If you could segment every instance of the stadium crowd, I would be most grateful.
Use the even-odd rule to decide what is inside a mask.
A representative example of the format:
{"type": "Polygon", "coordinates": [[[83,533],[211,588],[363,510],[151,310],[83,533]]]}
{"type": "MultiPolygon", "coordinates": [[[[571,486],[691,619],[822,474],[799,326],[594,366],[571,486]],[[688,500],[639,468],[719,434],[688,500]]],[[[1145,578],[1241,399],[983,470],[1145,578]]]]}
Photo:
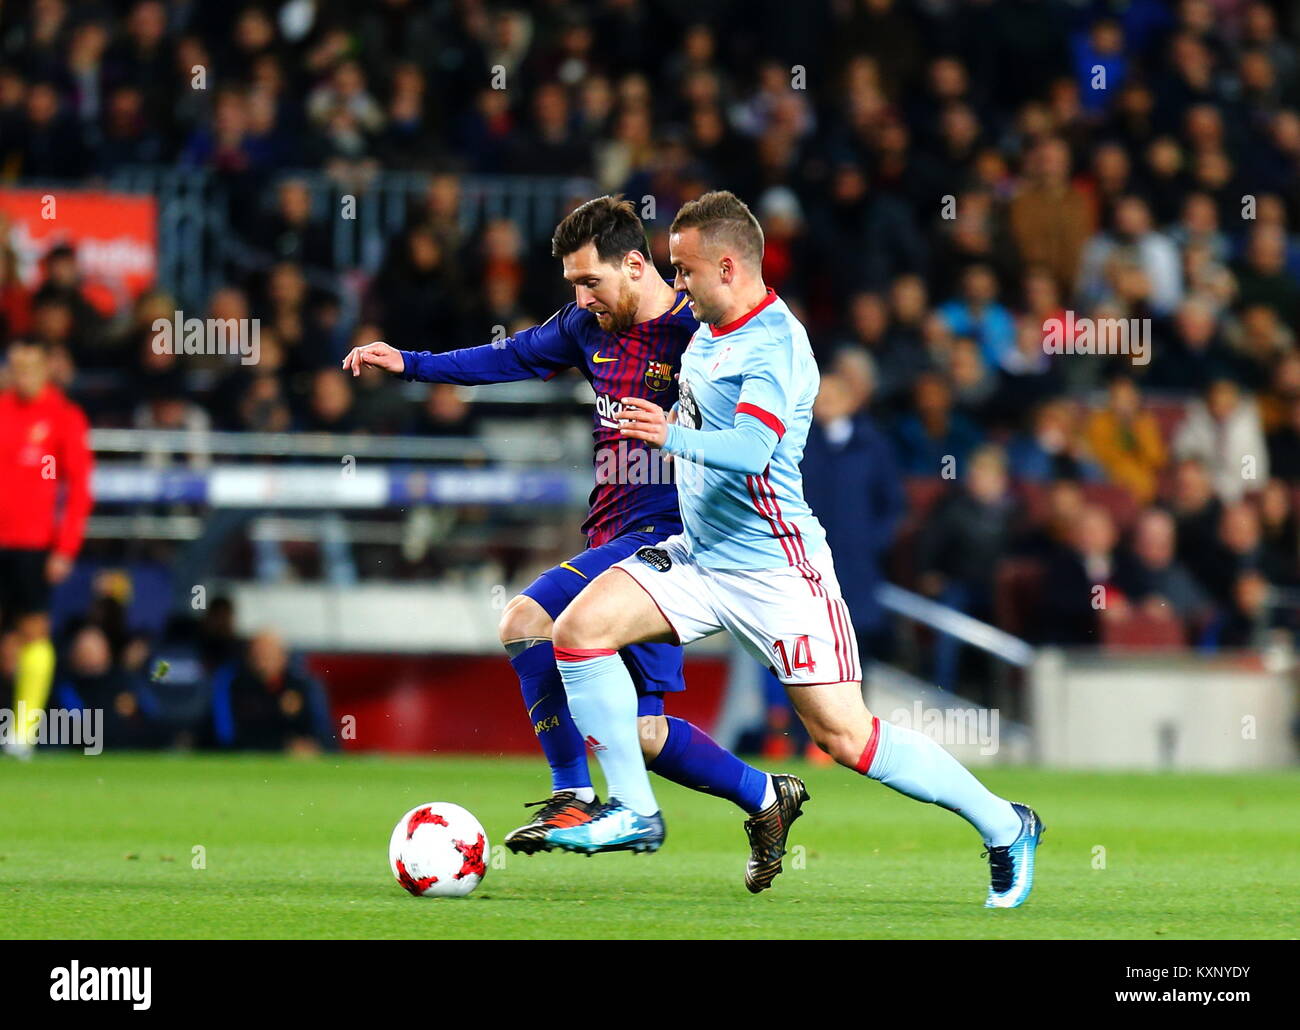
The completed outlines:
{"type": "MultiPolygon", "coordinates": [[[[91,305],[71,248],[50,251],[39,284],[22,284],[13,251],[0,244],[0,332],[46,344],[58,378],[76,398],[85,371],[133,369],[121,390],[82,395],[93,425],[424,434],[473,432],[474,406],[446,387],[414,405],[383,375],[340,376],[337,361],[355,341],[437,350],[488,342],[493,327],[536,324],[569,298],[548,251],[503,218],[466,233],[458,217],[463,176],[515,173],[589,177],[602,191],[655,200],[650,242],[660,271],[668,271],[666,229],[679,205],[709,188],[731,188],[751,205],[766,230],[765,278],[805,320],[825,376],[805,465],[811,503],[826,524],[855,622],[870,654],[887,653],[891,637],[872,588],[886,577],[1037,642],[1226,646],[1258,644],[1273,632],[1296,634],[1300,573],[1300,7],[1283,0],[828,0],[824,3],[650,0],[492,4],[476,0],[218,4],[33,1],[5,6],[0,41],[0,182],[91,183],[142,162],[207,170],[243,198],[229,227],[247,255],[202,314],[262,320],[261,362],[249,367],[216,366],[204,392],[187,389],[182,360],[149,347],[152,320],[172,315],[175,299],[152,291],[116,320],[91,305]],[[428,189],[371,277],[331,265],[333,214],[315,209],[301,171],[320,170],[360,191],[379,169],[428,172],[428,189]],[[1135,319],[1149,328],[1147,356],[1047,353],[1044,322],[1069,319],[1135,319]]],[[[931,674],[948,686],[960,675],[956,645],[938,642],[931,674]]],[[[69,644],[71,660],[94,651],[83,632],[69,644]]]]}

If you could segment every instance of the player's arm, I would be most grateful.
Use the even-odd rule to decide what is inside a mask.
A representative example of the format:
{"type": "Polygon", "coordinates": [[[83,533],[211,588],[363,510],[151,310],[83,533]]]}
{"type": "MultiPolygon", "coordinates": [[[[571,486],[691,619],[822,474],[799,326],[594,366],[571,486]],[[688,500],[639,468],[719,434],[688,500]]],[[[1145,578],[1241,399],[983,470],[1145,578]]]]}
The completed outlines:
{"type": "Polygon", "coordinates": [[[93,462],[88,440],[88,424],[80,409],[70,406],[66,410],[56,475],[64,490],[62,507],[55,532],[52,550],[47,566],[47,577],[56,584],[66,577],[82,544],[86,523],[93,504],[90,484],[93,462]]]}
{"type": "Polygon", "coordinates": [[[660,407],[640,398],[626,398],[618,415],[624,435],[642,440],[689,461],[722,470],[757,475],[766,468],[783,435],[791,404],[786,383],[794,381],[793,354],[787,342],[773,340],[756,347],[744,373],[731,429],[707,431],[670,423],[660,407]]]}
{"type": "Polygon", "coordinates": [[[641,398],[625,398],[617,415],[623,436],[643,440],[671,454],[712,468],[748,474],[759,474],[766,468],[781,437],[758,416],[738,409],[732,429],[709,431],[691,429],[676,423],[660,406],[641,398]]]}
{"type": "Polygon", "coordinates": [[[568,326],[570,311],[563,308],[541,325],[528,328],[499,342],[440,353],[398,350],[383,342],[377,342],[353,349],[343,360],[342,367],[356,376],[366,366],[377,367],[412,381],[476,385],[516,381],[551,375],[575,364],[579,350],[568,326]]]}

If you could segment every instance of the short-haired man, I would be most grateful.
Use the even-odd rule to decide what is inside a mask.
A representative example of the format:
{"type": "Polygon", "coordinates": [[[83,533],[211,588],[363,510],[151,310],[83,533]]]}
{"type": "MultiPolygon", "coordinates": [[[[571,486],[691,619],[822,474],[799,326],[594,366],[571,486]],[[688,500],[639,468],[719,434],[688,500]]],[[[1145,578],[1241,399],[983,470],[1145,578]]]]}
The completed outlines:
{"type": "Polygon", "coordinates": [[[86,521],[92,506],[90,483],[92,461],[87,439],[87,421],[81,410],[50,379],[49,356],[44,345],[14,340],[7,351],[7,387],[0,391],[0,633],[11,637],[18,658],[12,674],[14,710],[26,716],[5,743],[10,751],[25,756],[33,747],[37,714],[46,707],[55,670],[55,653],[50,638],[50,591],[69,575],[82,542],[86,521]]]}

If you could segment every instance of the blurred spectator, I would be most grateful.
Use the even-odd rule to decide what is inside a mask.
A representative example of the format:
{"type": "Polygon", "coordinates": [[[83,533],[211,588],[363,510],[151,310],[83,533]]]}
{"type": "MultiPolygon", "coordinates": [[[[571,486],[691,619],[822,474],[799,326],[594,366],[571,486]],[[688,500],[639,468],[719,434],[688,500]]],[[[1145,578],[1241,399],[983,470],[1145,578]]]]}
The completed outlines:
{"type": "Polygon", "coordinates": [[[1094,219],[1088,197],[1070,182],[1070,151],[1062,139],[1046,138],[1035,147],[1027,161],[1025,183],[1012,201],[1010,208],[1010,224],[1022,261],[1044,265],[1069,294],[1073,292],[1083,249],[1093,230],[1094,219]]]}
{"type": "Polygon", "coordinates": [[[1257,647],[1265,644],[1271,623],[1272,591],[1268,579],[1256,571],[1244,571],[1231,582],[1231,592],[1224,611],[1210,632],[1210,640],[1221,647],[1257,647]]]}
{"type": "MultiPolygon", "coordinates": [[[[992,593],[997,563],[1010,542],[1016,505],[1009,490],[1005,455],[997,447],[979,447],[961,467],[968,469],[961,488],[942,501],[922,527],[917,549],[918,585],[923,593],[978,619],[988,621],[992,616],[992,593]]],[[[934,681],[947,690],[955,689],[961,645],[955,638],[941,634],[935,645],[934,681]]]]}
{"type": "Polygon", "coordinates": [[[964,415],[954,411],[951,389],[943,378],[936,373],[926,371],[916,379],[913,394],[914,414],[908,414],[899,420],[897,428],[897,442],[900,464],[905,474],[933,477],[955,462],[960,466],[970,452],[980,441],[980,433],[964,415]]]}
{"type": "Polygon", "coordinates": [[[997,283],[992,271],[986,264],[973,264],[962,275],[962,296],[941,305],[938,310],[955,335],[972,337],[979,342],[985,362],[991,366],[1001,366],[1015,347],[1015,324],[1008,310],[997,301],[997,283]]]}
{"type": "Polygon", "coordinates": [[[1300,287],[1286,268],[1286,236],[1280,227],[1260,225],[1250,235],[1245,258],[1236,269],[1239,291],[1239,303],[1244,308],[1258,303],[1272,308],[1280,321],[1291,326],[1300,325],[1300,287]]]}
{"type": "Polygon", "coordinates": [[[17,255],[7,241],[8,225],[4,217],[0,215],[0,342],[26,335],[31,328],[31,295],[20,279],[17,255]]]}
{"type": "Polygon", "coordinates": [[[1198,459],[1187,459],[1179,462],[1175,470],[1172,497],[1172,512],[1176,521],[1178,558],[1191,569],[1201,583],[1207,582],[1206,568],[1213,562],[1223,504],[1215,495],[1213,483],[1206,465],[1198,459]]]}
{"type": "Polygon", "coordinates": [[[1134,526],[1128,561],[1120,562],[1115,581],[1122,593],[1134,604],[1153,614],[1174,615],[1183,620],[1202,620],[1209,617],[1212,607],[1211,600],[1189,571],[1176,557],[1176,525],[1173,516],[1161,509],[1147,508],[1138,518],[1134,526]]]}
{"type": "Polygon", "coordinates": [[[824,527],[833,553],[864,661],[887,658],[891,636],[885,614],[874,596],[882,577],[881,563],[892,542],[905,506],[892,443],[867,413],[873,384],[871,364],[858,357],[866,372],[857,382],[840,372],[823,376],[802,464],[805,496],[824,527]]]}
{"type": "Polygon", "coordinates": [[[1040,517],[1020,529],[1014,545],[1018,554],[1041,561],[1050,558],[1069,545],[1086,503],[1082,488],[1076,481],[1058,480],[1048,485],[1040,517]]]}
{"type": "Polygon", "coordinates": [[[460,327],[453,280],[445,264],[447,258],[435,234],[426,226],[417,226],[398,237],[385,260],[371,297],[373,319],[389,328],[388,342],[399,349],[436,350],[453,349],[460,339],[460,327]]]}
{"type": "Polygon", "coordinates": [[[1178,309],[1173,321],[1173,338],[1169,347],[1154,351],[1143,381],[1149,386],[1176,390],[1184,393],[1203,392],[1216,378],[1236,379],[1240,373],[1240,361],[1224,341],[1220,332],[1214,305],[1207,298],[1189,295],[1178,309]]]}
{"type": "Polygon", "coordinates": [[[1076,407],[1066,399],[1046,401],[1033,410],[1031,432],[1018,434],[1007,445],[1008,464],[1012,478],[1021,482],[1046,482],[1057,479],[1096,480],[1101,478],[1100,471],[1091,459],[1083,435],[1079,430],[1079,419],[1076,407]]]}
{"type": "Polygon", "coordinates": [[[92,624],[83,626],[74,633],[57,673],[52,706],[71,711],[80,710],[91,719],[102,718],[103,748],[111,750],[158,747],[165,739],[155,700],[136,678],[115,662],[108,638],[100,627],[92,624]]]}
{"type": "Polygon", "coordinates": [[[1268,556],[1268,564],[1277,574],[1282,582],[1288,583],[1295,582],[1300,571],[1300,526],[1297,519],[1292,492],[1284,482],[1278,479],[1271,479],[1265,486],[1258,499],[1263,546],[1268,556]]]}
{"type": "Polygon", "coordinates": [[[332,369],[322,369],[313,375],[308,407],[301,421],[301,428],[309,432],[352,433],[357,429],[357,423],[353,409],[353,399],[351,378],[342,376],[332,369]]]}
{"type": "Polygon", "coordinates": [[[1107,293],[1110,268],[1117,260],[1128,260],[1140,268],[1150,284],[1150,307],[1155,314],[1162,315],[1173,311],[1182,298],[1181,270],[1178,252],[1173,242],[1153,228],[1150,211],[1141,196],[1129,195],[1120,198],[1115,207],[1113,230],[1094,237],[1085,248],[1079,288],[1085,303],[1090,306],[1102,300],[1107,293]]]}
{"type": "Polygon", "coordinates": [[[1194,402],[1174,441],[1173,447],[1176,457],[1198,459],[1205,464],[1213,481],[1216,494],[1226,502],[1236,501],[1256,483],[1266,481],[1269,475],[1268,456],[1258,411],[1253,399],[1243,398],[1237,385],[1232,380],[1220,379],[1211,384],[1203,401],[1194,402]]]}
{"type": "Polygon", "coordinates": [[[103,350],[106,341],[104,333],[104,319],[88,298],[78,265],[76,251],[70,244],[59,244],[49,249],[44,260],[45,279],[34,295],[33,301],[36,306],[61,305],[72,319],[67,338],[75,357],[80,361],[95,366],[110,363],[116,356],[103,350]]]}
{"type": "Polygon", "coordinates": [[[278,634],[264,630],[249,641],[247,655],[237,672],[215,677],[213,702],[213,731],[216,742],[220,747],[308,754],[333,749],[337,743],[323,690],[315,680],[291,667],[289,654],[278,634]]]}
{"type": "Polygon", "coordinates": [[[1087,505],[1075,525],[1070,548],[1057,551],[1048,562],[1045,581],[1048,585],[1039,601],[1039,617],[1038,638],[1040,642],[1062,645],[1097,644],[1101,618],[1121,618],[1129,612],[1127,600],[1119,584],[1119,569],[1115,551],[1117,536],[1113,520],[1107,510],[1097,505],[1087,505]]]}
{"type": "Polygon", "coordinates": [[[332,265],[333,258],[330,234],[320,221],[314,218],[312,198],[306,183],[299,179],[286,179],[276,189],[277,206],[270,217],[253,222],[251,244],[258,250],[266,262],[291,261],[307,267],[328,267],[332,265]]]}
{"type": "Polygon", "coordinates": [[[476,434],[478,427],[470,402],[466,400],[461,389],[451,384],[431,384],[424,402],[407,430],[417,435],[470,437],[476,434]]]}
{"type": "Polygon", "coordinates": [[[1140,504],[1149,504],[1155,497],[1167,456],[1158,423],[1151,413],[1142,411],[1140,394],[1133,380],[1125,376],[1115,376],[1108,387],[1106,407],[1093,411],[1086,422],[1085,433],[1088,448],[1110,481],[1126,487],[1140,504]]]}
{"type": "Polygon", "coordinates": [[[1269,468],[1272,473],[1293,486],[1300,485],[1300,398],[1293,399],[1286,411],[1286,419],[1268,438],[1269,468]]]}
{"type": "Polygon", "coordinates": [[[1203,583],[1220,604],[1227,604],[1232,597],[1239,575],[1248,572],[1257,573],[1274,585],[1289,581],[1291,570],[1288,562],[1265,545],[1259,514],[1252,505],[1244,502],[1226,504],[1222,513],[1213,561],[1205,564],[1202,569],[1203,583]]]}

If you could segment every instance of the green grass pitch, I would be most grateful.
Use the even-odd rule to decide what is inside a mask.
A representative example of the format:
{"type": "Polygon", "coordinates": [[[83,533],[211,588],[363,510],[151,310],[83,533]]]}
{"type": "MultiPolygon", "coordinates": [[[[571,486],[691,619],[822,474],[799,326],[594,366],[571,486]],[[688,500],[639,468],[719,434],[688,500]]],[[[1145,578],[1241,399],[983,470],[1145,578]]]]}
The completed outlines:
{"type": "Polygon", "coordinates": [[[1084,774],[1005,767],[980,773],[993,791],[1034,804],[1048,827],[1030,902],[1015,912],[982,909],[988,870],[979,839],[965,821],[836,768],[800,768],[813,798],[792,834],[785,872],[763,896],[749,896],[741,881],[747,849],[737,809],[656,779],[668,827],[666,846],[655,856],[508,855],[498,846],[504,833],[525,820],[521,803],[547,793],[541,761],[447,757],[429,760],[333,756],[315,760],[243,757],[42,755],[30,763],[0,762],[0,873],[5,938],[931,938],[1293,938],[1300,935],[1300,774],[1084,774]],[[406,809],[427,801],[452,801],[473,810],[487,828],[494,858],[485,881],[469,899],[414,899],[398,888],[387,869],[386,845],[391,828],[406,809]],[[207,868],[194,869],[194,846],[202,847],[207,868]]]}

